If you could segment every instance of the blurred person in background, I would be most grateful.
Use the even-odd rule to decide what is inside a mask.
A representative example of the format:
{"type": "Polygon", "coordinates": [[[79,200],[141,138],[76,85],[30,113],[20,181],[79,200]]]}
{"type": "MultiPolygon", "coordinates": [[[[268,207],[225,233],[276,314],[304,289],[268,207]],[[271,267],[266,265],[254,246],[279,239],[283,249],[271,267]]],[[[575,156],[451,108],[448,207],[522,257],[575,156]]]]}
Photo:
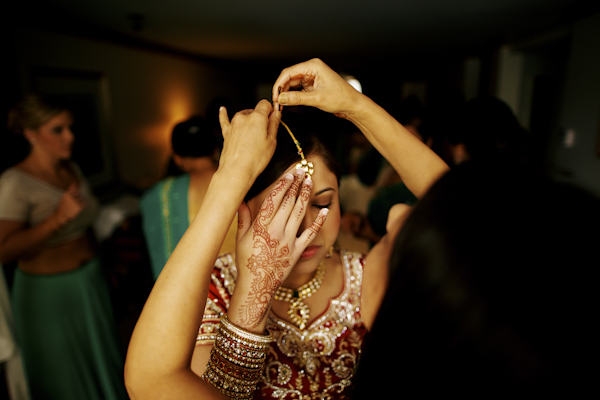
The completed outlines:
{"type": "Polygon", "coordinates": [[[22,351],[25,368],[33,399],[127,399],[122,376],[123,361],[118,345],[109,291],[96,251],[95,241],[90,228],[96,214],[98,204],[78,166],[70,160],[74,136],[71,130],[73,118],[67,106],[58,99],[50,96],[28,95],[8,113],[8,128],[28,141],[30,150],[26,158],[5,171],[0,177],[0,263],[18,262],[12,289],[12,299],[17,337],[22,351]]]}
{"type": "MultiPolygon", "coordinates": [[[[145,192],[141,199],[140,206],[144,233],[148,246],[153,277],[156,280],[170,255],[190,224],[201,205],[209,185],[218,165],[217,161],[221,139],[215,134],[206,120],[198,115],[175,125],[171,136],[172,150],[172,163],[176,168],[170,171],[172,175],[162,180],[145,192]]],[[[237,220],[234,218],[219,254],[234,252],[237,227],[237,220]]]]}

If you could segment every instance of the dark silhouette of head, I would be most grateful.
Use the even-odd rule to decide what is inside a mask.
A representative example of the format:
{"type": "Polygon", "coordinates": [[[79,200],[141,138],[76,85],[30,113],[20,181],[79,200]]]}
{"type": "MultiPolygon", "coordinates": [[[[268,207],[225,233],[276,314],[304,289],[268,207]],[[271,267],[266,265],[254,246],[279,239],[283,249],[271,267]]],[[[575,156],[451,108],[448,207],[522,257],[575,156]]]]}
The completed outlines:
{"type": "Polygon", "coordinates": [[[493,96],[480,96],[469,101],[465,104],[461,122],[457,129],[451,129],[447,139],[451,144],[464,146],[465,158],[473,160],[486,158],[491,156],[495,157],[499,155],[513,160],[526,161],[526,148],[528,140],[528,133],[520,124],[510,107],[503,101],[493,96]]]}
{"type": "Polygon", "coordinates": [[[397,236],[390,261],[391,273],[390,284],[376,321],[358,373],[356,397],[361,398],[367,394],[380,398],[395,380],[408,394],[417,389],[421,394],[478,394],[480,398],[501,393],[531,393],[542,394],[576,391],[591,384],[593,370],[585,360],[598,339],[593,317],[596,304],[591,274],[598,262],[597,245],[600,241],[600,201],[583,190],[543,179],[517,165],[488,161],[462,163],[440,179],[416,205],[397,236]],[[384,369],[375,367],[386,360],[390,366],[384,369]],[[369,383],[375,379],[386,384],[374,386],[369,383]]]}
{"type": "Polygon", "coordinates": [[[210,128],[205,119],[199,116],[195,116],[187,120],[179,123],[173,128],[171,139],[173,153],[182,157],[212,157],[220,143],[219,139],[210,128]]]}

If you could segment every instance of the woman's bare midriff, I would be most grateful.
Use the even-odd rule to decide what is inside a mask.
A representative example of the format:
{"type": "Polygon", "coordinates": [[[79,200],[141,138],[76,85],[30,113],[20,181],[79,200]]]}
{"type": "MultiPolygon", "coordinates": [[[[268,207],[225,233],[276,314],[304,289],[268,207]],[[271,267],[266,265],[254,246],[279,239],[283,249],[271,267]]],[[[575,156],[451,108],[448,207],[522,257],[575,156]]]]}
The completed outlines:
{"type": "Polygon", "coordinates": [[[95,249],[91,239],[87,234],[83,236],[56,246],[47,248],[31,258],[23,259],[19,260],[19,267],[22,271],[33,274],[51,274],[65,272],[76,269],[94,257],[95,253],[95,249]]]}

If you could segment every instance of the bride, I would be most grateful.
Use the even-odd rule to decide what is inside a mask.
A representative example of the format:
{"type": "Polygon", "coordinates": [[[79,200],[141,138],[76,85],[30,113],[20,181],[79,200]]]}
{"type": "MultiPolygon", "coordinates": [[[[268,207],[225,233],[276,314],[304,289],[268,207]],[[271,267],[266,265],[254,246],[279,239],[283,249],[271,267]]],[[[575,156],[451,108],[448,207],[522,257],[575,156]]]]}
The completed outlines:
{"type": "Polygon", "coordinates": [[[230,123],[223,108],[219,113],[225,142],[221,160],[199,212],[169,259],[150,296],[133,334],[126,362],[126,384],[132,398],[273,398],[285,396],[289,398],[350,398],[352,376],[361,351],[363,337],[373,322],[386,287],[390,239],[398,231],[403,212],[390,215],[388,234],[365,256],[345,251],[331,252],[339,230],[338,165],[317,138],[298,124],[280,128],[280,105],[310,105],[352,121],[392,165],[415,195],[420,196],[447,170],[446,164],[373,101],[356,91],[322,61],[316,59],[285,69],[275,83],[273,92],[274,110],[267,101],[260,101],[255,109],[238,113],[230,123]],[[229,255],[217,258],[217,251],[238,208],[238,240],[236,257],[229,255]],[[289,90],[301,85],[305,92],[289,90]]]}

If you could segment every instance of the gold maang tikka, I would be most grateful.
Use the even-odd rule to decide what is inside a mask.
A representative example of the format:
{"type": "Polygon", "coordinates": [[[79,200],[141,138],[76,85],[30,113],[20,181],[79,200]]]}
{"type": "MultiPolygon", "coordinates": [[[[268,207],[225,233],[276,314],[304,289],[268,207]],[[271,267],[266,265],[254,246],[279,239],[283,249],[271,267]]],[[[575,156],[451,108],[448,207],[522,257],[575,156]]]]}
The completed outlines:
{"type": "Polygon", "coordinates": [[[303,169],[305,172],[305,178],[312,178],[314,171],[314,164],[310,161],[306,160],[302,149],[299,142],[295,137],[288,126],[284,122],[280,120],[281,124],[285,127],[288,132],[293,140],[298,150],[298,154],[301,158],[301,162],[296,164],[296,169],[303,169]]]}

